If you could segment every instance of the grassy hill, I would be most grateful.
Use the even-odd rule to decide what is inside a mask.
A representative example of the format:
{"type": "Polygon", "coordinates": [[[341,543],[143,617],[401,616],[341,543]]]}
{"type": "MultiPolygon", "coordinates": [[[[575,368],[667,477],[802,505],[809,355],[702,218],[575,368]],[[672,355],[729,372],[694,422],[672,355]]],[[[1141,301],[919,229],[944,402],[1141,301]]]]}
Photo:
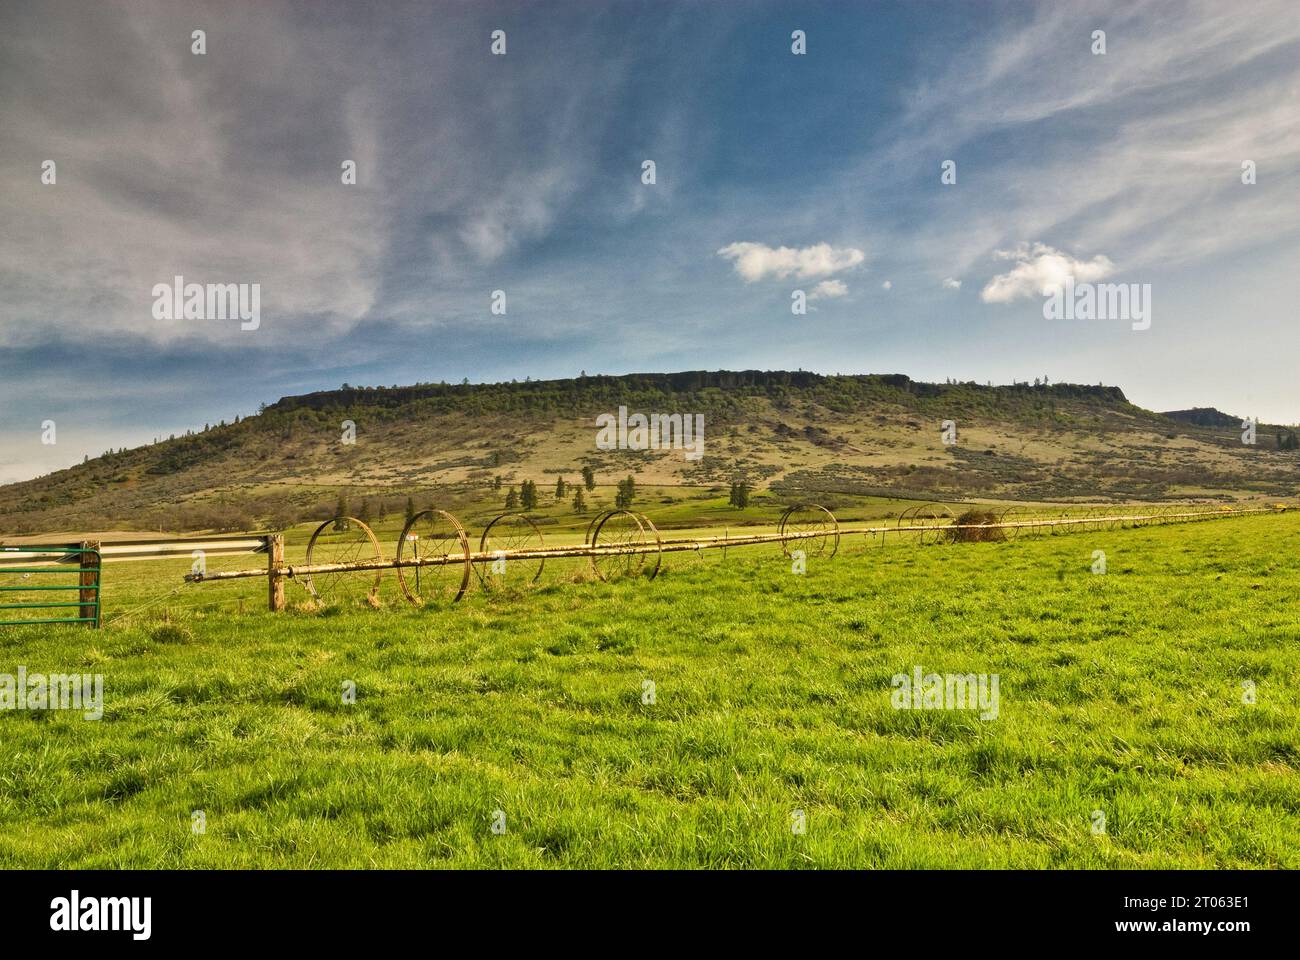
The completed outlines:
{"type": "Polygon", "coordinates": [[[377,513],[401,509],[408,495],[425,504],[504,501],[508,488],[530,478],[549,499],[559,476],[573,483],[589,465],[603,486],[632,473],[642,486],[718,488],[739,477],[777,498],[886,495],[953,499],[969,497],[1040,501],[1274,497],[1293,495],[1300,451],[1279,448],[1277,428],[1261,424],[1257,446],[1244,446],[1236,419],[1164,415],[1133,406],[1119,388],[1068,384],[995,386],[920,383],[902,375],[824,376],[801,372],[724,371],[589,377],[521,383],[352,387],[282,399],[253,416],[132,450],[119,451],[31,481],[0,487],[0,535],[111,527],[173,530],[282,525],[331,512],[341,491],[372,502],[377,513]],[[706,425],[703,457],[689,461],[680,450],[597,450],[595,419],[622,406],[647,414],[701,414],[706,425]],[[957,443],[946,446],[939,436],[943,420],[956,421],[957,443]],[[355,425],[355,443],[342,442],[346,420],[355,425]]]}

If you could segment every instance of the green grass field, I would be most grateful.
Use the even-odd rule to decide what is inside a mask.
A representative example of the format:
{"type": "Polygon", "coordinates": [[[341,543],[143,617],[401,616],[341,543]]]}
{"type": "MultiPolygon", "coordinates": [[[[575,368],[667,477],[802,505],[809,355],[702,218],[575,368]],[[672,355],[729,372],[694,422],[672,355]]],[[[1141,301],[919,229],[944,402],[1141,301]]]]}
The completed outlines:
{"type": "MultiPolygon", "coordinates": [[[[411,609],[386,586],[383,607],[265,612],[264,581],[192,585],[103,630],[33,627],[0,629],[0,672],[103,673],[106,711],[98,723],[68,712],[0,711],[0,867],[278,867],[1300,867],[1300,514],[1283,515],[978,544],[872,548],[847,538],[838,557],[795,574],[774,545],[717,556],[671,555],[658,580],[590,581],[576,563],[549,565],[543,586],[515,593],[473,592],[459,605],[411,609]],[[958,710],[894,710],[890,678],[919,666],[926,672],[999,675],[998,718],[958,710]],[[1093,575],[1093,550],[1105,550],[1108,573],[1093,575]],[[202,810],[207,831],[192,832],[192,812],[202,810]],[[1243,703],[1243,681],[1254,681],[1255,703],[1243,703]],[[805,813],[806,833],[792,830],[796,810],[805,813]],[[354,705],[342,698],[345,682],[357,685],[354,705]]],[[[108,564],[104,580],[109,618],[174,590],[189,564],[108,564]]],[[[228,556],[210,565],[222,570],[265,561],[228,556]]]]}

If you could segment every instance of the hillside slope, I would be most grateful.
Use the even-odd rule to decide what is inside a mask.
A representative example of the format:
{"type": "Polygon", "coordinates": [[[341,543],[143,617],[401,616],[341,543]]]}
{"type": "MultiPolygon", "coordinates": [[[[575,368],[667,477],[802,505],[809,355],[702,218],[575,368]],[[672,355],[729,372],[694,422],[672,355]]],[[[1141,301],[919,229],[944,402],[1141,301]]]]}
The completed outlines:
{"type": "Polygon", "coordinates": [[[1261,425],[1257,446],[1242,445],[1238,422],[1228,426],[1182,422],[1129,404],[1119,388],[1068,384],[996,386],[919,383],[901,375],[825,377],[809,373],[748,371],[651,374],[481,385],[426,384],[391,388],[349,388],[282,399],[244,420],[103,457],[34,480],[0,487],[0,535],[62,529],[238,526],[244,521],[287,523],[327,509],[340,489],[376,496],[505,497],[493,488],[531,479],[547,490],[559,475],[575,482],[583,465],[592,467],[603,484],[633,473],[641,484],[714,486],[738,477],[789,498],[828,492],[1037,500],[1166,499],[1292,495],[1300,452],[1276,449],[1275,428],[1261,425]],[[703,457],[691,461],[679,450],[600,450],[596,444],[598,415],[617,413],[620,405],[632,412],[704,416],[703,457]],[[956,421],[956,444],[941,443],[941,423],[956,421]],[[355,443],[343,442],[348,420],[355,425],[355,443]]]}

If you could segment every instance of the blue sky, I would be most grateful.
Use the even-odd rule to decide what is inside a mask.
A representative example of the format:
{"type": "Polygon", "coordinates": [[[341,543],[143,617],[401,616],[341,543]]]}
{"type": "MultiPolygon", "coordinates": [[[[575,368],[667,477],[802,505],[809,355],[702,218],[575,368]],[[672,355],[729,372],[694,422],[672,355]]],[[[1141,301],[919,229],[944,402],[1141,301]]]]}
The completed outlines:
{"type": "Polygon", "coordinates": [[[15,480],[242,413],[286,395],[341,385],[710,368],[798,368],[844,373],[903,372],[919,379],[1105,381],[1154,410],[1203,405],[1288,423],[1300,420],[1295,368],[1300,277],[1300,15],[1294,3],[461,3],[17,3],[0,11],[0,481],[15,480]],[[1045,321],[1042,288],[1063,271],[1152,287],[1152,328],[1135,332],[1127,320],[1045,321]],[[261,328],[244,332],[231,320],[155,320],[151,288],[178,274],[193,282],[261,284],[261,328]],[[792,290],[815,294],[804,316],[790,313],[792,290]],[[340,183],[341,161],[357,162],[358,183],[340,183]],[[507,315],[490,313],[492,290],[506,291],[507,315]],[[58,444],[41,444],[41,422],[55,420],[58,444]],[[791,31],[806,32],[807,54],[791,53],[791,31]],[[495,29],[506,31],[506,55],[489,52],[495,29]],[[57,183],[40,182],[44,160],[57,162],[57,183]],[[940,183],[943,161],[956,162],[956,184],[940,183]],[[206,54],[191,53],[194,29],[206,31],[206,54]],[[642,161],[655,161],[657,183],[641,183],[642,161]],[[1240,182],[1245,160],[1256,163],[1256,184],[1240,182]],[[1106,31],[1106,54],[1094,54],[1094,30],[1106,31]]]}

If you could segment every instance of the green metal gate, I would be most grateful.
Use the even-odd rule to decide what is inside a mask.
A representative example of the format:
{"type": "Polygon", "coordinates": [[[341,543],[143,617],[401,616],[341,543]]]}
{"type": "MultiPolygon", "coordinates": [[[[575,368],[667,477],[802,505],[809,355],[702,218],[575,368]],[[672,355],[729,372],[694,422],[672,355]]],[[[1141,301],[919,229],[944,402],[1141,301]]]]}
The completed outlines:
{"type": "Polygon", "coordinates": [[[0,625],[59,624],[85,624],[98,628],[101,624],[100,578],[102,563],[98,542],[84,542],[77,544],[53,545],[0,545],[0,602],[0,625]],[[29,619],[7,619],[16,615],[10,611],[42,611],[29,619]],[[72,601],[57,599],[57,591],[77,591],[77,599],[72,601]],[[75,612],[75,616],[48,616],[43,611],[56,609],[75,612]],[[73,583],[57,582],[55,577],[76,577],[73,583]]]}

